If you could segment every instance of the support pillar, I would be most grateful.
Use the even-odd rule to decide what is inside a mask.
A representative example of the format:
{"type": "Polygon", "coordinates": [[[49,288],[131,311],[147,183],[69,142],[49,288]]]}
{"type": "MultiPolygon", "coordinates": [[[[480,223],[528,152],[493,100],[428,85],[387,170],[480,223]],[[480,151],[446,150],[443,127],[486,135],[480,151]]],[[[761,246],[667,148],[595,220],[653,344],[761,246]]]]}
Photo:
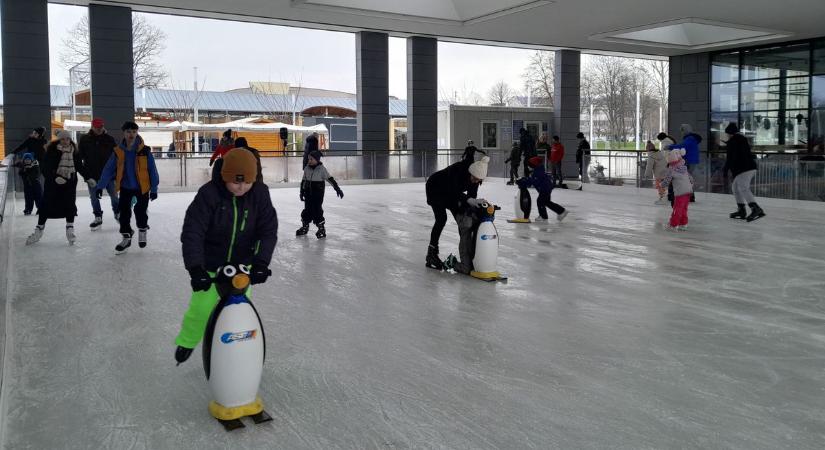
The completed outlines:
{"type": "Polygon", "coordinates": [[[135,119],[133,56],[132,18],[132,8],[106,5],[90,4],[89,11],[90,53],[92,106],[93,116],[103,118],[109,131],[119,142],[122,136],[120,128],[124,121],[135,119]]]}
{"type": "Polygon", "coordinates": [[[380,179],[389,177],[389,114],[388,35],[384,33],[363,31],[356,34],[356,71],[357,93],[357,142],[359,150],[363,150],[362,176],[366,179],[373,178],[380,179]]]}
{"type": "Polygon", "coordinates": [[[3,95],[4,137],[5,153],[9,153],[22,142],[35,127],[45,127],[47,140],[51,134],[51,115],[48,26],[48,2],[44,0],[3,0],[0,4],[2,20],[3,95]]]}
{"type": "Polygon", "coordinates": [[[575,155],[578,142],[575,135],[580,131],[580,52],[573,50],[556,50],[555,55],[554,108],[554,117],[552,134],[558,135],[565,148],[565,154],[562,166],[562,171],[566,178],[578,177],[578,168],[575,161],[575,155]]]}
{"type": "Polygon", "coordinates": [[[408,148],[413,150],[413,164],[412,173],[414,177],[425,177],[433,173],[437,167],[437,38],[417,37],[407,38],[407,136],[408,148]]]}

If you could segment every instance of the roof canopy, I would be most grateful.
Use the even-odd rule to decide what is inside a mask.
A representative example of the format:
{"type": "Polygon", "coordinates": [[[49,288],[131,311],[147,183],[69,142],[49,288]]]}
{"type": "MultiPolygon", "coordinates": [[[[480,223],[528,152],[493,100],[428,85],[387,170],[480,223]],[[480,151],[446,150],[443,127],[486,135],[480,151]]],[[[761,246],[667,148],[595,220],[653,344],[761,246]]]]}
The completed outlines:
{"type": "MultiPolygon", "coordinates": [[[[281,128],[287,128],[290,133],[298,133],[307,134],[311,133],[328,134],[326,126],[322,124],[308,127],[281,123],[252,123],[255,119],[249,118],[240,120],[215,124],[205,124],[185,121],[181,122],[176,121],[165,124],[148,124],[141,126],[140,130],[151,131],[167,131],[171,132],[178,131],[217,132],[221,132],[227,129],[231,129],[235,131],[249,131],[269,133],[279,133],[281,128]]],[[[91,127],[91,123],[86,121],[66,120],[64,123],[63,128],[68,131],[79,131],[83,132],[88,131],[91,127]]]]}

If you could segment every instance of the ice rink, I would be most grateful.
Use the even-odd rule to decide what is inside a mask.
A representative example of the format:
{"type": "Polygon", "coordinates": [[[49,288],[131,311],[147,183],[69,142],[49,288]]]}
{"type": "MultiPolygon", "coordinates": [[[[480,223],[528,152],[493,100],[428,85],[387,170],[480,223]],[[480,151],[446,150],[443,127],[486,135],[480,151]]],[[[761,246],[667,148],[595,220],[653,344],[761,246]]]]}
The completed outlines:
{"type": "MultiPolygon", "coordinates": [[[[61,221],[49,221],[43,240],[31,247],[22,245],[37,219],[20,215],[22,200],[17,200],[14,234],[2,405],[3,445],[9,449],[207,449],[449,448],[454,449],[823,449],[825,439],[825,205],[779,200],[761,202],[769,216],[750,225],[726,218],[735,207],[732,196],[702,195],[690,209],[690,231],[675,233],[662,229],[670,207],[653,205],[654,191],[590,186],[583,192],[554,190],[554,200],[571,210],[564,223],[511,225],[513,189],[498,178],[484,183],[479,194],[504,206],[496,221],[500,236],[499,269],[510,277],[508,284],[492,284],[423,267],[432,219],[422,183],[343,186],[346,196],[339,201],[329,187],[325,204],[328,238],[294,237],[300,206],[296,187],[271,190],[281,226],[270,281],[254,288],[253,300],[265,322],[267,354],[260,394],[275,421],[228,433],[206,411],[210,397],[198,348],[191,360],[175,368],[173,342],[191,291],[180,253],[179,235],[184,212],[194,193],[163,193],[150,206],[149,246],[117,257],[112,251],[120,236],[109,211],[100,232],[90,233],[91,210],[87,197],[78,197],[77,244],[69,248],[61,221]]],[[[441,242],[442,257],[457,250],[456,226],[450,217],[441,242]]]]}

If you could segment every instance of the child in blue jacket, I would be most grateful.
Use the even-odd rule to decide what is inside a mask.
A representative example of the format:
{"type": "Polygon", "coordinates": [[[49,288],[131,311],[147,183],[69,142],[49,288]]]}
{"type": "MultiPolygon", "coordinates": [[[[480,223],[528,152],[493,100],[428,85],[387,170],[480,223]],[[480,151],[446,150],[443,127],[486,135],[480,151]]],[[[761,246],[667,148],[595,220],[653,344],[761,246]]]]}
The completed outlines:
{"type": "Polygon", "coordinates": [[[542,157],[536,156],[529,159],[527,162],[532,171],[529,177],[522,178],[517,182],[519,187],[526,188],[532,186],[538,191],[537,205],[540,217],[535,220],[548,220],[548,215],[546,209],[548,207],[557,214],[557,220],[562,221],[568,214],[564,207],[555,203],[551,200],[551,195],[554,185],[552,178],[546,172],[544,168],[542,157]]]}

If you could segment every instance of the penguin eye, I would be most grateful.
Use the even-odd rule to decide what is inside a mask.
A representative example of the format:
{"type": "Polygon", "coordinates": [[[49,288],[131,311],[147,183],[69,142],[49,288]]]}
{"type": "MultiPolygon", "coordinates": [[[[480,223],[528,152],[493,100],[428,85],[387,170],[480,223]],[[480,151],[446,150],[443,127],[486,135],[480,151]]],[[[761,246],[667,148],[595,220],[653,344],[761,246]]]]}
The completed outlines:
{"type": "Polygon", "coordinates": [[[241,264],[238,266],[241,272],[248,275],[250,274],[250,271],[248,266],[243,264],[241,264]]]}
{"type": "Polygon", "coordinates": [[[236,275],[237,271],[235,267],[231,266],[227,266],[223,268],[223,273],[225,276],[230,278],[236,275]]]}

